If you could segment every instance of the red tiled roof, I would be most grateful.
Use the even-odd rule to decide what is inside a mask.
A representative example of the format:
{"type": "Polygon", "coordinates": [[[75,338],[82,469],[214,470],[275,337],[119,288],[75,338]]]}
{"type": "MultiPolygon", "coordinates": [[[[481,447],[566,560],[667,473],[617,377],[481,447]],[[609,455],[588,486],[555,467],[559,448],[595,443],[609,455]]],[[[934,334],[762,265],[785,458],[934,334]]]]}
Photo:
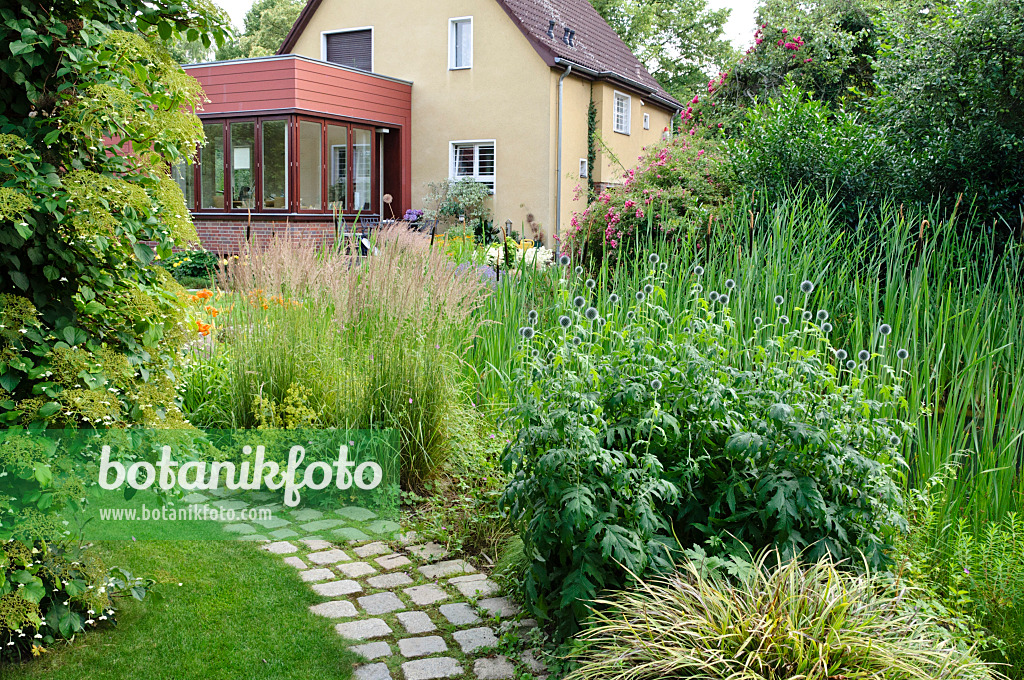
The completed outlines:
{"type": "Polygon", "coordinates": [[[604,78],[612,74],[628,84],[639,85],[641,90],[648,90],[675,107],[679,103],[667,93],[622,40],[594,8],[589,0],[497,0],[546,61],[553,66],[558,58],[600,73],[604,78]],[[566,29],[573,32],[570,44],[566,43],[566,29]]]}
{"type": "MultiPolygon", "coordinates": [[[[616,81],[625,86],[653,96],[665,106],[672,108],[680,107],[679,103],[666,92],[621,39],[587,0],[496,0],[549,65],[562,67],[564,61],[585,68],[583,75],[616,81]]],[[[308,0],[277,54],[285,54],[289,52],[323,0],[308,0]]]]}

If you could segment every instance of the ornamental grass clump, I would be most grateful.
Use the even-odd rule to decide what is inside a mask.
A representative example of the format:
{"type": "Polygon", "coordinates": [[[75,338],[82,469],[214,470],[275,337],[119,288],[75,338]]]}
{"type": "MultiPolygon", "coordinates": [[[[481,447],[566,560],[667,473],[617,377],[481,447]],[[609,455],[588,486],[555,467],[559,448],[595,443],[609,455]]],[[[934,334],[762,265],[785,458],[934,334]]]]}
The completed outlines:
{"type": "Polygon", "coordinates": [[[857,575],[825,557],[810,565],[768,552],[745,575],[733,580],[686,562],[673,576],[639,583],[634,591],[623,591],[596,603],[594,625],[582,634],[576,657],[580,664],[565,680],[660,680],[664,678],[712,680],[838,680],[988,680],[1001,675],[970,652],[953,645],[939,622],[915,608],[915,598],[921,595],[878,574],[857,575]]]}

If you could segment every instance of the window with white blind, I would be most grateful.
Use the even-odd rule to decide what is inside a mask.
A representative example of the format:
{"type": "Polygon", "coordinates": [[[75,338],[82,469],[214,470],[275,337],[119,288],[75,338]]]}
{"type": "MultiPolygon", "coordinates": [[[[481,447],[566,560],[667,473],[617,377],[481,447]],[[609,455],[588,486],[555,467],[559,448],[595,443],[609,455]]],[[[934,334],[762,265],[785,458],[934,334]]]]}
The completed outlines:
{"type": "Polygon", "coordinates": [[[372,28],[363,28],[336,32],[324,33],[322,48],[324,61],[362,70],[373,71],[372,36],[372,28]]]}
{"type": "Polygon", "coordinates": [[[457,180],[467,178],[486,184],[493,195],[495,188],[495,143],[493,139],[484,141],[463,141],[451,143],[451,178],[457,180]]]}
{"type": "Polygon", "coordinates": [[[631,100],[630,96],[616,91],[614,94],[614,132],[625,134],[630,134],[631,100]]]}
{"type": "Polygon", "coordinates": [[[650,114],[644,112],[643,117],[643,126],[644,130],[649,130],[650,128],[650,114]]]}
{"type": "Polygon", "coordinates": [[[472,68],[472,17],[450,19],[449,42],[449,70],[466,69],[472,68]]]}

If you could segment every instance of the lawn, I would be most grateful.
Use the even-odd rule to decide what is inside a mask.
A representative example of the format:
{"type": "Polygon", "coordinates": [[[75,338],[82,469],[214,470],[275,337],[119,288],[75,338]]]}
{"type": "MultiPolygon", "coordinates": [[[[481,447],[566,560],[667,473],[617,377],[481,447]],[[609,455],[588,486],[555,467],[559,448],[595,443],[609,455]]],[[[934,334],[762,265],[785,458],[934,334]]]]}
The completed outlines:
{"type": "Polygon", "coordinates": [[[164,596],[161,601],[128,601],[118,613],[118,627],[96,634],[78,636],[73,645],[55,649],[30,665],[0,667],[0,678],[46,678],[52,680],[116,680],[129,677],[139,680],[239,680],[262,678],[306,680],[344,680],[350,677],[355,658],[334,630],[330,621],[307,612],[307,607],[321,601],[298,577],[296,570],[250,543],[233,541],[183,541],[179,542],[113,542],[100,545],[97,550],[109,566],[121,565],[137,574],[158,579],[156,590],[164,596]]]}

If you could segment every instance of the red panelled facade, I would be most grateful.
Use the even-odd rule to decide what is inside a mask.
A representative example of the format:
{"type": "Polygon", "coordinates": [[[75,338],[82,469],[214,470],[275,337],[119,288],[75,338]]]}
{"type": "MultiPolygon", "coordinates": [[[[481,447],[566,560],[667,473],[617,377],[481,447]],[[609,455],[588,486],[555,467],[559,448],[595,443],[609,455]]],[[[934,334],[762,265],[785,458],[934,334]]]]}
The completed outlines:
{"type": "Polygon", "coordinates": [[[400,218],[411,203],[411,83],[297,56],[289,55],[185,66],[185,70],[199,81],[210,101],[198,112],[208,138],[195,164],[175,168],[175,175],[184,191],[203,245],[214,252],[234,252],[242,240],[259,235],[288,235],[295,238],[332,239],[340,216],[351,222],[357,219],[400,218]],[[386,195],[393,197],[389,205],[381,198],[386,195]]]}

